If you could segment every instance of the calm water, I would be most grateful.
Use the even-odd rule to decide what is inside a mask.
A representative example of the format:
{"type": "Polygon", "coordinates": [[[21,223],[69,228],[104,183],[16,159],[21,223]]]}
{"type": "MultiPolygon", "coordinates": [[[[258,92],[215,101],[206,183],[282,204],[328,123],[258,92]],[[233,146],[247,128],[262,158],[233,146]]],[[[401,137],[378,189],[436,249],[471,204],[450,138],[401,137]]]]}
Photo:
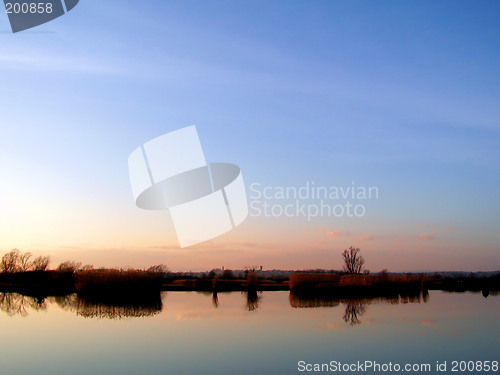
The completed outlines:
{"type": "Polygon", "coordinates": [[[368,360],[398,363],[434,363],[438,360],[499,360],[500,346],[500,296],[484,297],[479,293],[460,294],[431,291],[427,300],[377,300],[339,301],[305,300],[290,297],[288,292],[265,292],[253,298],[239,292],[219,294],[215,300],[211,294],[188,292],[164,292],[157,300],[142,302],[133,306],[111,306],[79,300],[75,295],[64,298],[49,297],[42,302],[15,294],[0,294],[1,311],[0,374],[298,374],[297,363],[302,360],[308,363],[320,363],[332,361],[351,362],[368,360]]]}

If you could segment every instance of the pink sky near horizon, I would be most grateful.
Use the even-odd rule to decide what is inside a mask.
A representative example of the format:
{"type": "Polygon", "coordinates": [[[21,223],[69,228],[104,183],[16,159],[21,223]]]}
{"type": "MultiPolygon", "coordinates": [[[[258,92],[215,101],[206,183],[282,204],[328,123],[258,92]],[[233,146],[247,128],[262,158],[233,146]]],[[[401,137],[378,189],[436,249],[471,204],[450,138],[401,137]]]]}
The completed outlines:
{"type": "Polygon", "coordinates": [[[50,255],[52,268],[64,260],[72,260],[100,267],[143,268],[162,263],[174,271],[206,271],[214,268],[239,269],[252,265],[261,266],[265,269],[342,269],[341,251],[350,246],[359,247],[366,262],[366,268],[375,273],[385,268],[394,272],[417,271],[492,271],[498,269],[498,253],[486,244],[474,251],[464,242],[462,233],[450,224],[416,225],[413,231],[401,231],[397,233],[354,231],[342,229],[332,229],[312,223],[282,223],[278,221],[265,224],[251,218],[240,227],[215,239],[187,248],[179,248],[173,228],[165,223],[164,217],[157,217],[156,230],[150,229],[149,235],[137,240],[135,232],[108,233],[107,237],[90,237],[94,241],[83,241],[75,235],[79,241],[57,243],[56,238],[52,238],[54,245],[33,242],[12,240],[8,245],[3,237],[0,248],[5,252],[14,247],[38,255],[50,255]]]}
{"type": "Polygon", "coordinates": [[[236,229],[214,239],[188,248],[180,249],[169,213],[140,210],[131,203],[125,206],[82,200],[75,204],[69,197],[37,195],[27,191],[18,191],[9,197],[3,209],[10,215],[0,217],[0,224],[3,232],[0,238],[0,254],[13,248],[51,256],[53,267],[64,260],[73,260],[99,267],[146,267],[161,263],[176,271],[203,271],[222,267],[240,269],[250,265],[262,265],[264,269],[342,269],[341,251],[350,246],[359,247],[366,261],[366,267],[375,273],[385,268],[391,271],[443,270],[448,271],[492,271],[500,268],[500,256],[493,238],[489,241],[479,230],[454,221],[426,223],[385,218],[381,220],[372,209],[364,218],[330,220],[319,218],[309,221],[292,218],[274,218],[250,217],[236,229]]]}

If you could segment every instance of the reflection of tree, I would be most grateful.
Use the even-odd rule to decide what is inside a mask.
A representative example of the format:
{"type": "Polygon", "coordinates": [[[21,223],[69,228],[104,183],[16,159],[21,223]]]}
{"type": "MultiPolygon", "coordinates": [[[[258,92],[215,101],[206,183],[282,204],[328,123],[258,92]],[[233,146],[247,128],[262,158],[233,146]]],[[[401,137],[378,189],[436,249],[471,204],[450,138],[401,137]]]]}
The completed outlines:
{"type": "Polygon", "coordinates": [[[345,311],[343,317],[344,321],[352,326],[354,325],[361,324],[359,317],[366,312],[366,307],[369,303],[369,301],[357,300],[349,300],[345,302],[345,311]]]}
{"type": "Polygon", "coordinates": [[[76,294],[72,294],[61,296],[39,297],[26,296],[16,293],[0,293],[0,309],[11,316],[17,315],[28,316],[30,310],[41,311],[47,309],[47,299],[50,303],[54,303],[65,310],[74,312],[78,315],[89,318],[97,318],[120,319],[130,317],[141,317],[154,316],[162,311],[162,302],[160,293],[148,294],[139,296],[135,295],[107,296],[92,297],[88,296],[84,297],[76,294]]]}
{"type": "Polygon", "coordinates": [[[253,290],[249,290],[246,294],[246,304],[245,309],[248,311],[254,311],[258,310],[260,302],[261,302],[262,298],[257,291],[253,290]]]}
{"type": "Polygon", "coordinates": [[[4,311],[10,316],[19,315],[25,317],[29,315],[29,310],[42,311],[47,309],[45,298],[41,297],[26,296],[16,293],[0,293],[0,310],[4,311]]]}
{"type": "Polygon", "coordinates": [[[424,303],[427,303],[429,299],[429,293],[427,289],[423,289],[422,292],[422,299],[424,303]]]}
{"type": "Polygon", "coordinates": [[[212,297],[212,302],[215,308],[218,308],[219,306],[219,304],[218,295],[216,291],[214,291],[212,297]]]}
{"type": "Polygon", "coordinates": [[[67,294],[69,295],[54,296],[48,297],[49,302],[57,304],[58,306],[64,310],[73,311],[75,306],[76,294],[67,294]]]}

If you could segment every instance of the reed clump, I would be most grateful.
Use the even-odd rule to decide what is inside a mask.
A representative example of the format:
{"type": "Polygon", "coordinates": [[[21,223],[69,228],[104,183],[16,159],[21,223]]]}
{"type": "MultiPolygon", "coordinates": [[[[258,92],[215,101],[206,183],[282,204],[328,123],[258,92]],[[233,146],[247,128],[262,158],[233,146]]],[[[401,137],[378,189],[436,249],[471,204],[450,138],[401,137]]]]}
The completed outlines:
{"type": "Polygon", "coordinates": [[[78,272],[75,287],[78,294],[94,294],[126,292],[159,291],[163,278],[160,273],[147,270],[134,270],[112,269],[93,269],[78,272]]]}
{"type": "Polygon", "coordinates": [[[290,277],[289,282],[289,286],[290,290],[308,289],[312,288],[334,286],[332,285],[337,285],[340,279],[340,275],[336,274],[314,273],[293,273],[290,277]]]}
{"type": "Polygon", "coordinates": [[[290,276],[290,290],[294,292],[318,293],[321,292],[333,292],[339,294],[378,294],[382,295],[387,294],[398,294],[402,293],[406,290],[414,289],[419,290],[422,288],[423,277],[414,275],[375,275],[353,274],[342,275],[336,274],[314,273],[295,273],[290,276]]]}

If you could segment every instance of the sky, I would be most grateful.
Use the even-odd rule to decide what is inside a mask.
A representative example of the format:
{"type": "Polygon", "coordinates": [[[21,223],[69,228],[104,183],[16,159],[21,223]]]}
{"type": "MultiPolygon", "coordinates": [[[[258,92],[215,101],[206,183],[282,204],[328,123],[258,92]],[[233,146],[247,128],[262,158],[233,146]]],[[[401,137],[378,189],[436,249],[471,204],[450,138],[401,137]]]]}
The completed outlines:
{"type": "MultiPolygon", "coordinates": [[[[38,27],[13,35],[6,14],[0,15],[0,254],[13,248],[51,256],[53,266],[68,258],[97,266],[140,267],[163,263],[173,270],[207,270],[219,267],[239,269],[249,265],[262,265],[266,269],[342,268],[341,251],[350,246],[359,247],[371,271],[459,270],[488,271],[500,269],[500,105],[500,6],[499,2],[299,1],[111,1],[82,0],[70,13],[38,27]],[[157,136],[195,124],[208,162],[233,162],[241,168],[250,204],[256,200],[250,187],[301,187],[307,184],[329,187],[377,187],[377,198],[352,201],[365,207],[364,216],[270,217],[253,214],[233,231],[189,248],[180,248],[169,212],[145,211],[135,206],[128,175],[128,155],[137,147],[157,136]]],[[[269,205],[318,204],[316,199],[269,199],[269,205]]],[[[345,205],[345,198],[326,202],[345,205]]]]}

